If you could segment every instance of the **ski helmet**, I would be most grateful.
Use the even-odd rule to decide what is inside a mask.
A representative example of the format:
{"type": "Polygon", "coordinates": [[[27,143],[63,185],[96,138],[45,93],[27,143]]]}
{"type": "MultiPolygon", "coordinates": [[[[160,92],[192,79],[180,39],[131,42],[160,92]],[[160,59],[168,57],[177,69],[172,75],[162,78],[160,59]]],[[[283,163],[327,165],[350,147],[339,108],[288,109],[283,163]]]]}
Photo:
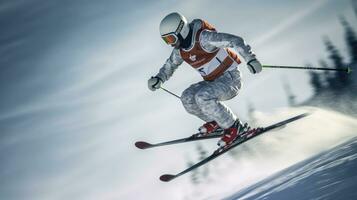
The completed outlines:
{"type": "Polygon", "coordinates": [[[185,17],[177,12],[174,12],[169,14],[163,18],[160,24],[160,33],[163,40],[168,44],[173,45],[177,43],[180,38],[182,40],[186,38],[189,33],[190,28],[188,23],[185,17]]]}

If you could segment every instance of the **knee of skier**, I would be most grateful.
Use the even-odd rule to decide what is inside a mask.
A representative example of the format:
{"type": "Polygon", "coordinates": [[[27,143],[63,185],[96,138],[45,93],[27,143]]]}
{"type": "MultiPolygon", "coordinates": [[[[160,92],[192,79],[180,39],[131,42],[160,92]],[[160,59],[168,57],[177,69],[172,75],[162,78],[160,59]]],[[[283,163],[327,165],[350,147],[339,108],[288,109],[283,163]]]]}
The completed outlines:
{"type": "Polygon", "coordinates": [[[180,98],[183,105],[186,110],[189,111],[190,104],[191,105],[192,105],[194,101],[194,94],[192,94],[192,93],[189,89],[185,89],[187,90],[184,90],[183,94],[182,92],[181,98],[180,98]]]}
{"type": "Polygon", "coordinates": [[[209,90],[203,89],[201,90],[195,94],[195,100],[198,105],[203,105],[207,104],[208,101],[212,100],[211,94],[209,90]]]}

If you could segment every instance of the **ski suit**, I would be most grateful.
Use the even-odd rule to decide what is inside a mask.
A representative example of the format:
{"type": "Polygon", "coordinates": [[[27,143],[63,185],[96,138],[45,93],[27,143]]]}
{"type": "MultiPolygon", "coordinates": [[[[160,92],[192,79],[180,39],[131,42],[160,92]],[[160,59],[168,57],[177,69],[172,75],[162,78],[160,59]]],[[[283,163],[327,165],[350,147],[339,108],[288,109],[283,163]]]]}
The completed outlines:
{"type": "Polygon", "coordinates": [[[227,48],[234,48],[243,57],[246,62],[255,59],[255,56],[251,50],[250,46],[246,44],[242,38],[231,34],[217,32],[215,28],[206,22],[200,19],[195,19],[189,25],[193,31],[191,43],[190,47],[186,49],[180,48],[174,48],[170,56],[165,63],[156,76],[160,78],[163,82],[168,80],[172,76],[174,72],[184,61],[193,67],[200,73],[204,80],[194,84],[184,90],[181,96],[181,100],[184,107],[187,112],[194,115],[207,122],[216,121],[220,127],[225,129],[231,127],[237,119],[236,115],[221,101],[230,100],[237,95],[241,85],[241,75],[238,66],[241,62],[237,54],[227,48]]]}

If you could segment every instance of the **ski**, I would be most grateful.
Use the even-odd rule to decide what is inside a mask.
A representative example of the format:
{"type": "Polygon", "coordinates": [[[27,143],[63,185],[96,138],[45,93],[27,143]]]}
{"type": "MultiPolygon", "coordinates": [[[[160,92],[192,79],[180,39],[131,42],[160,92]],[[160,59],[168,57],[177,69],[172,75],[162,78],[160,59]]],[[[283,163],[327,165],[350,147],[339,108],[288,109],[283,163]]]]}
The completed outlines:
{"type": "Polygon", "coordinates": [[[263,128],[253,129],[248,131],[244,133],[238,138],[229,145],[225,146],[224,148],[220,148],[214,151],[211,155],[195,164],[188,168],[177,174],[165,174],[161,176],[160,175],[160,180],[164,182],[168,182],[197,168],[205,164],[221,155],[243,143],[257,136],[276,128],[281,127],[291,122],[295,121],[304,117],[308,115],[308,113],[304,113],[280,122],[274,124],[263,128]]]}
{"type": "Polygon", "coordinates": [[[135,146],[140,149],[145,149],[162,146],[176,144],[189,142],[201,140],[217,138],[221,137],[223,134],[223,130],[221,129],[214,132],[207,136],[202,136],[198,133],[192,135],[192,136],[184,138],[169,141],[153,144],[143,141],[141,141],[135,142],[135,146]]]}

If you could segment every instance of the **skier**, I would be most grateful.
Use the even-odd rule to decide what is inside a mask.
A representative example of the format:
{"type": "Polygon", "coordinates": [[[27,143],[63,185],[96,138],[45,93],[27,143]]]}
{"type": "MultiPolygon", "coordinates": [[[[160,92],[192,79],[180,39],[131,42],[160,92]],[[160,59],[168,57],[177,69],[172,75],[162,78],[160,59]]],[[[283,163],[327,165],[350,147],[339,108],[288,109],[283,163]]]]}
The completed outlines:
{"type": "Polygon", "coordinates": [[[196,116],[206,122],[199,128],[199,132],[203,135],[208,135],[220,129],[224,129],[224,134],[218,142],[218,146],[223,147],[234,141],[243,132],[250,128],[245,124],[243,124],[236,116],[222,101],[231,99],[237,95],[241,87],[241,76],[237,66],[242,62],[236,54],[228,48],[234,48],[244,59],[250,72],[254,74],[258,73],[262,70],[262,66],[250,48],[241,37],[226,33],[219,32],[211,25],[205,21],[200,19],[195,19],[189,24],[184,16],[178,13],[174,12],[163,18],[160,24],[160,33],[163,40],[174,48],[171,54],[157,75],[152,77],[148,81],[148,88],[153,91],[160,88],[162,84],[170,78],[178,67],[184,61],[190,65],[200,73],[204,80],[197,83],[193,84],[184,91],[180,98],[184,107],[187,112],[196,116]]]}

